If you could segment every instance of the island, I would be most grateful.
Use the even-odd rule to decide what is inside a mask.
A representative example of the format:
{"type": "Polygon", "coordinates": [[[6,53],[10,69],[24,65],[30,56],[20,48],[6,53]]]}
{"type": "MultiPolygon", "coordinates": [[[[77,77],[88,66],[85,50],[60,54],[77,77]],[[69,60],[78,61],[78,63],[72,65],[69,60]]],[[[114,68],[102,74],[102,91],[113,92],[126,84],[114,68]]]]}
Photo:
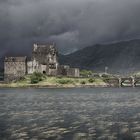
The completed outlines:
{"type": "Polygon", "coordinates": [[[4,62],[4,72],[0,74],[0,87],[20,88],[23,87],[48,88],[57,88],[90,87],[124,87],[128,86],[135,87],[139,85],[140,85],[140,76],[133,75],[127,76],[121,76],[113,74],[109,74],[106,68],[104,73],[96,73],[92,70],[82,70],[79,68],[74,68],[68,65],[61,65],[59,62],[59,54],[57,48],[56,48],[54,43],[50,44],[34,44],[33,47],[32,52],[32,56],[29,61],[26,56],[21,56],[15,57],[11,56],[5,57],[4,62]],[[3,81],[1,80],[2,78],[3,76],[3,81]]]}

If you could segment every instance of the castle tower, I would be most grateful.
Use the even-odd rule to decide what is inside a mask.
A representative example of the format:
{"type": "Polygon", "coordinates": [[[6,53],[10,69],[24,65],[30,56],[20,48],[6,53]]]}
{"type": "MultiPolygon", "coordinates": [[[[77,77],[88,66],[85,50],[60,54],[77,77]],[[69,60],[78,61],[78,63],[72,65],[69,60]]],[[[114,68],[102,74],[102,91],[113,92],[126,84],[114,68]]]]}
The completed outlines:
{"type": "MultiPolygon", "coordinates": [[[[48,75],[55,75],[53,76],[57,75],[58,63],[58,54],[57,50],[55,46],[55,44],[49,44],[41,45],[35,44],[33,45],[32,56],[32,61],[36,62],[39,66],[39,70],[38,69],[37,67],[37,71],[39,71],[42,73],[46,73],[48,75]]],[[[34,72],[36,68],[33,65],[33,67],[34,72]]]]}
{"type": "Polygon", "coordinates": [[[4,80],[8,82],[13,80],[17,80],[24,76],[27,72],[27,58],[26,56],[24,57],[5,57],[4,64],[4,80]]]}

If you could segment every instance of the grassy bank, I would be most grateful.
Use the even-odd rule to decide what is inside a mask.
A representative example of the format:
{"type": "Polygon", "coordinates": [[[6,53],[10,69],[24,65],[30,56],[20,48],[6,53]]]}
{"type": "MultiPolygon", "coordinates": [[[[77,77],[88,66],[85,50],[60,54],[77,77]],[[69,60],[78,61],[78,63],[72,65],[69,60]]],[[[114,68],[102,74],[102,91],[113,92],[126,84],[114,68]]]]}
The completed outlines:
{"type": "Polygon", "coordinates": [[[26,75],[24,78],[18,81],[9,83],[7,84],[0,84],[0,87],[8,87],[12,88],[23,87],[50,87],[54,88],[57,87],[55,88],[61,87],[65,88],[74,87],[104,87],[108,86],[103,80],[102,78],[77,78],[61,77],[50,77],[44,76],[37,82],[32,82],[31,77],[33,76],[29,75],[26,75]]]}

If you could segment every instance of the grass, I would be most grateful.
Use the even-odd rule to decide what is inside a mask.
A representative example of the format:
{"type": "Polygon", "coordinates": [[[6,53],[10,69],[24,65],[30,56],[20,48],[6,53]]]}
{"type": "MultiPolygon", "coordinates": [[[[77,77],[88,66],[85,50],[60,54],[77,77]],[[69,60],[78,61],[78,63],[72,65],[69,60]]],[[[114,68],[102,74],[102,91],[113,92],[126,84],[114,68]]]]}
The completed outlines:
{"type": "Polygon", "coordinates": [[[4,86],[5,87],[30,87],[34,86],[41,87],[49,86],[52,87],[50,86],[57,87],[73,87],[87,85],[100,86],[104,85],[103,86],[107,84],[101,79],[103,78],[95,78],[92,80],[89,78],[77,78],[61,77],[49,77],[43,78],[43,80],[38,82],[38,83],[31,84],[31,75],[26,75],[23,79],[16,82],[8,83],[10,84],[1,84],[0,87],[4,86]]]}
{"type": "Polygon", "coordinates": [[[138,73],[133,73],[133,77],[134,76],[140,77],[140,72],[136,72],[138,73]]]}

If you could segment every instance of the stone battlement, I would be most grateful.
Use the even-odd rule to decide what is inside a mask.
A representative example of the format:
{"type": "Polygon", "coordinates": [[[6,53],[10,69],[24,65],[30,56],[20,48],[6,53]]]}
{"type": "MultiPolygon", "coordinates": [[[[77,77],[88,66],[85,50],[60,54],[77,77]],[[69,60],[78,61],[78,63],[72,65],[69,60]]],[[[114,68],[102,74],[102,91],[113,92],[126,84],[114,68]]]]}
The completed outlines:
{"type": "Polygon", "coordinates": [[[25,57],[5,57],[4,63],[5,62],[23,62],[27,60],[27,59],[26,55],[25,57]]]}

